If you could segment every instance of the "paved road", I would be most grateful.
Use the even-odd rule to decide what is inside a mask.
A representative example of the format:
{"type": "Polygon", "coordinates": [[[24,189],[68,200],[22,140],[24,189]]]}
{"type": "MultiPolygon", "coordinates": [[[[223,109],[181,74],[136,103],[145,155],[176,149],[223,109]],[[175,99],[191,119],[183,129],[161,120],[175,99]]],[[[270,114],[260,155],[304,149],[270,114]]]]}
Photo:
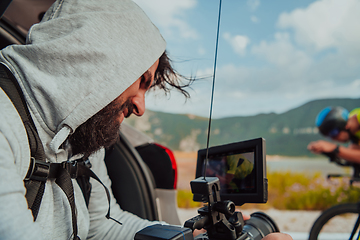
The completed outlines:
{"type": "MultiPolygon", "coordinates": [[[[344,240],[349,238],[350,234],[338,233],[326,233],[328,234],[323,234],[320,236],[320,240],[344,240]]],[[[287,232],[291,237],[292,235],[293,240],[308,240],[308,233],[292,232],[287,232]]]]}

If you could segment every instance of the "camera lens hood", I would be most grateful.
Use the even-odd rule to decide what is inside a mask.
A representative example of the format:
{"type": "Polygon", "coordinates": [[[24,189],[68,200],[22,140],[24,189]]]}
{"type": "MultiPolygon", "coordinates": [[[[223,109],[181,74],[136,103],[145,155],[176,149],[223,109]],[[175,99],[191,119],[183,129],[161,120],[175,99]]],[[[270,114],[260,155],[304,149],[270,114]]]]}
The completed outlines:
{"type": "Polygon", "coordinates": [[[275,222],[271,217],[266,214],[262,212],[255,212],[250,215],[251,217],[250,219],[245,222],[245,225],[243,229],[243,234],[244,232],[248,233],[248,235],[252,236],[253,239],[261,239],[267,235],[271,233],[278,232],[280,232],[279,228],[275,222]]]}

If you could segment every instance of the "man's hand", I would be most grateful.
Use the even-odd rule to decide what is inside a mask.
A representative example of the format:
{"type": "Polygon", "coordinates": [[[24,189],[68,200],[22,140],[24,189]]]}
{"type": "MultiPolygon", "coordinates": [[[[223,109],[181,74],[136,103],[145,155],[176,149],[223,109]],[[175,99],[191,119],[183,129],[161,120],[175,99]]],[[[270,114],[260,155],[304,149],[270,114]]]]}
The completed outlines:
{"type": "MultiPolygon", "coordinates": [[[[194,237],[198,235],[206,232],[206,230],[204,229],[199,229],[201,230],[196,229],[193,231],[193,235],[194,237]]],[[[244,214],[242,214],[244,221],[248,220],[250,219],[250,215],[244,214]]],[[[283,239],[285,240],[286,240],[288,239],[283,239]]],[[[282,240],[282,239],[278,239],[281,240],[282,240]]]]}
{"type": "Polygon", "coordinates": [[[272,233],[268,235],[263,238],[262,240],[293,240],[293,239],[290,235],[283,233],[272,233]]]}
{"type": "Polygon", "coordinates": [[[193,232],[193,237],[197,236],[197,235],[205,233],[207,231],[204,229],[199,229],[201,230],[195,229],[193,232]]]}
{"type": "Polygon", "coordinates": [[[321,140],[313,142],[311,142],[307,147],[307,149],[314,153],[319,154],[323,152],[328,153],[334,151],[337,146],[336,144],[321,140]]]}

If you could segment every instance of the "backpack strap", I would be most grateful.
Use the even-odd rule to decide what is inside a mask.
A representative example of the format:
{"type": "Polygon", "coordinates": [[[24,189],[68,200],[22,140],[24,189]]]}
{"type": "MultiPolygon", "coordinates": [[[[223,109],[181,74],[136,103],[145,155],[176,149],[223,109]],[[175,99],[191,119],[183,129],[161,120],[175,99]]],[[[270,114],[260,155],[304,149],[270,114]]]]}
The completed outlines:
{"type": "Polygon", "coordinates": [[[24,180],[25,186],[27,191],[25,196],[33,215],[34,221],[36,220],[40,206],[45,187],[45,182],[49,179],[54,179],[57,184],[63,191],[67,197],[71,208],[72,216],[73,233],[74,239],[80,239],[77,235],[77,223],[73,185],[71,179],[77,179],[79,185],[83,193],[86,204],[88,205],[90,196],[91,186],[89,179],[91,177],[98,181],[104,187],[107,197],[109,206],[106,218],[121,224],[119,221],[110,217],[110,194],[107,188],[90,168],[91,164],[87,161],[75,161],[73,162],[67,161],[60,163],[52,163],[46,162],[45,154],[42,143],[40,139],[36,128],[26,104],[21,88],[13,75],[5,65],[0,64],[0,86],[12,101],[16,108],[24,124],[28,137],[31,155],[30,164],[28,171],[24,180]]]}
{"type": "MultiPolygon", "coordinates": [[[[45,163],[45,155],[42,143],[38,135],[37,130],[31,116],[26,104],[22,91],[18,83],[13,75],[5,65],[0,64],[0,86],[8,96],[11,100],[16,108],[22,120],[26,130],[30,147],[31,157],[31,165],[34,171],[36,166],[34,162],[40,163],[40,166],[47,163],[45,163]]],[[[35,221],[38,213],[45,187],[45,182],[41,181],[31,180],[28,177],[24,180],[27,191],[25,196],[28,202],[28,205],[32,212],[35,221]]],[[[35,170],[40,172],[43,169],[40,167],[35,170]]]]}

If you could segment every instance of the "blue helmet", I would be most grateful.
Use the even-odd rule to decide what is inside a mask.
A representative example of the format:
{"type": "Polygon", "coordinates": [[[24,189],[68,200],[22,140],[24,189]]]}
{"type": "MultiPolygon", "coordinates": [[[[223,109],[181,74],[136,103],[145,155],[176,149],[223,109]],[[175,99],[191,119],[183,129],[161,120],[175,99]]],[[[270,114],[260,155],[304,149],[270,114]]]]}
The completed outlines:
{"type": "Polygon", "coordinates": [[[342,107],[337,106],[335,107],[327,107],[320,111],[320,112],[317,116],[315,122],[321,134],[331,137],[336,137],[340,132],[341,131],[345,130],[345,127],[347,123],[349,113],[346,109],[342,107]]]}

